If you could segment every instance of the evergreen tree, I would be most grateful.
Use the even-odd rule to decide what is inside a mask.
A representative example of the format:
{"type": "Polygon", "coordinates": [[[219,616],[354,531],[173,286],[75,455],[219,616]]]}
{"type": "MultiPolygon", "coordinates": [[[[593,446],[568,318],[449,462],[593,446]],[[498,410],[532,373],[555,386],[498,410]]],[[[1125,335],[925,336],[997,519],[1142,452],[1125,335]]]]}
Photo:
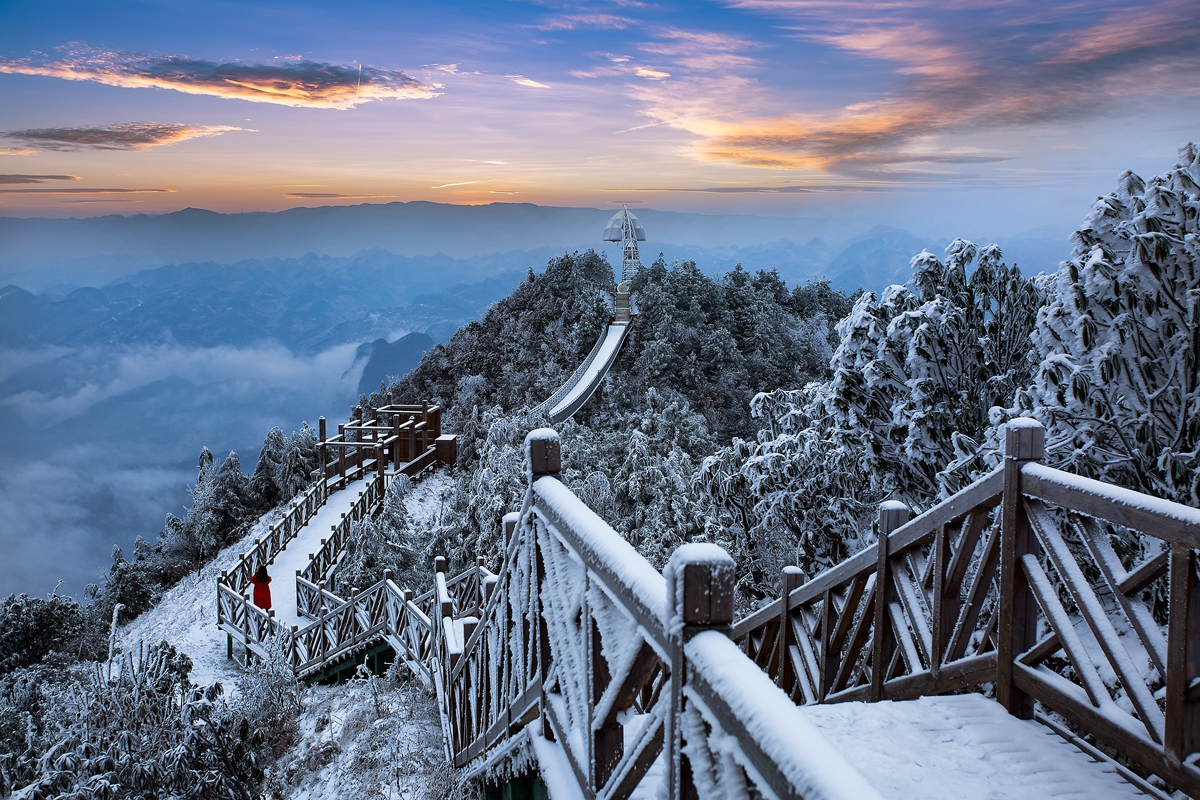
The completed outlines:
{"type": "MultiPolygon", "coordinates": [[[[762,565],[741,565],[769,582],[792,557],[809,572],[834,564],[863,543],[858,537],[865,516],[883,499],[901,499],[918,511],[958,488],[985,466],[982,449],[993,407],[1006,404],[1015,387],[1028,383],[1031,369],[1028,338],[1044,296],[1036,284],[1002,262],[999,249],[991,245],[979,252],[972,243],[957,239],[948,248],[945,263],[925,251],[913,259],[913,289],[892,285],[877,300],[873,293],[861,295],[837,328],[839,343],[830,363],[831,379],[803,388],[759,394],[750,407],[765,427],[754,442],[739,440],[702,464],[694,482],[715,531],[726,530],[751,542],[772,542],[761,547],[762,565]]],[[[743,585],[749,599],[769,593],[769,584],[743,585]]]]}
{"type": "Polygon", "coordinates": [[[1034,339],[1040,363],[1030,390],[1018,399],[1010,413],[1035,414],[1048,426],[1047,460],[1057,466],[1185,504],[1200,504],[1200,315],[1200,147],[1191,143],[1181,148],[1175,169],[1148,182],[1129,172],[1122,174],[1115,192],[1098,200],[1083,227],[1075,234],[1073,256],[1055,273],[1055,298],[1039,315],[1034,339]]]}

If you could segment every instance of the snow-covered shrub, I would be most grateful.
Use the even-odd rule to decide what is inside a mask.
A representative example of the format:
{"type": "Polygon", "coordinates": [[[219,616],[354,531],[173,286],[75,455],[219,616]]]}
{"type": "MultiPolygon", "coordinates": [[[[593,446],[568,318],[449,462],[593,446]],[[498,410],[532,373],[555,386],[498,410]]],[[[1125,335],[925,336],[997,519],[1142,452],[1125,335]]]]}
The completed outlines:
{"type": "Polygon", "coordinates": [[[139,655],[127,654],[110,666],[97,662],[80,662],[67,669],[28,668],[9,675],[0,684],[0,733],[5,737],[0,752],[0,794],[17,798],[56,797],[222,797],[248,800],[259,796],[264,762],[263,737],[246,718],[232,712],[221,699],[221,686],[199,687],[187,681],[192,662],[165,642],[139,655]]]}
{"type": "Polygon", "coordinates": [[[757,552],[739,560],[747,600],[769,594],[783,564],[793,561],[812,573],[839,561],[863,544],[858,533],[878,502],[891,498],[903,500],[918,511],[961,486],[983,465],[979,453],[993,406],[1006,404],[1015,388],[1029,383],[1032,364],[1028,338],[1043,298],[1037,283],[1004,264],[999,250],[956,239],[948,248],[945,263],[926,251],[913,258],[912,289],[892,285],[877,299],[873,293],[863,294],[837,326],[839,343],[830,363],[831,379],[799,389],[783,389],[758,395],[750,408],[763,426],[755,441],[738,440],[702,464],[694,484],[715,533],[756,543],[757,552]]]}
{"type": "Polygon", "coordinates": [[[1030,391],[1019,397],[1010,413],[1033,414],[1048,426],[1047,460],[1057,466],[1185,504],[1200,505],[1200,271],[1200,148],[1191,143],[1181,148],[1175,168],[1146,182],[1128,171],[1120,177],[1116,191],[1096,202],[1087,220],[1073,238],[1073,256],[1055,274],[1056,297],[1039,315],[1034,337],[1039,363],[1030,391]]]}
{"type": "Polygon", "coordinates": [[[89,619],[85,609],[72,598],[55,594],[46,599],[19,594],[6,597],[0,607],[0,675],[40,663],[45,657],[57,653],[74,659],[82,651],[87,656],[96,645],[89,629],[89,619]]]}
{"type": "Polygon", "coordinates": [[[282,642],[278,636],[267,642],[268,658],[255,660],[251,668],[239,675],[236,698],[231,705],[231,713],[240,718],[261,735],[264,746],[273,757],[278,758],[293,744],[297,731],[297,716],[303,709],[302,703],[303,685],[287,660],[282,642]]]}
{"type": "Polygon", "coordinates": [[[335,574],[336,585],[348,591],[350,587],[365,588],[374,584],[383,578],[385,569],[392,569],[399,585],[414,588],[419,585],[416,572],[418,554],[412,543],[413,534],[405,502],[412,485],[408,476],[398,475],[390,480],[384,495],[383,506],[378,516],[352,523],[349,538],[335,574]]]}

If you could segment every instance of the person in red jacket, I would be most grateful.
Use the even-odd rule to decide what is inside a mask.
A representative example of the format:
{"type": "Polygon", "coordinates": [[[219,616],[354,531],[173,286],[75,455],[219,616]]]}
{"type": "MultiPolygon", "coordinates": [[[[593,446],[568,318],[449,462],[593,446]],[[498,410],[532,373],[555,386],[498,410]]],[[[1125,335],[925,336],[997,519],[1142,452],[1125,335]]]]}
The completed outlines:
{"type": "Polygon", "coordinates": [[[271,579],[268,574],[265,565],[260,565],[257,570],[251,581],[254,587],[253,592],[253,603],[258,607],[268,611],[271,607],[271,595],[269,585],[271,579]]]}

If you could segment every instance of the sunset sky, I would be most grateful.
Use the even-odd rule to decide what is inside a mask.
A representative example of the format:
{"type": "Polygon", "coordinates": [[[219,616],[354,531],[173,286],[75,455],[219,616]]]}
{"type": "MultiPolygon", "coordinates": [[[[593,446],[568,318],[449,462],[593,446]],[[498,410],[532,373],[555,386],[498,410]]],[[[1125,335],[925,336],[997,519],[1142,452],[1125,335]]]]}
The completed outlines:
{"type": "Polygon", "coordinates": [[[1125,168],[1150,176],[1171,167],[1178,144],[1200,138],[1200,1],[1090,2],[747,0],[720,3],[668,2],[303,3],[133,2],[38,3],[0,0],[0,215],[80,216],[164,212],[191,206],[229,212],[400,200],[482,203],[501,201],[603,207],[625,202],[667,209],[860,216],[937,235],[975,226],[1005,235],[1044,225],[1075,224],[1125,168]]]}

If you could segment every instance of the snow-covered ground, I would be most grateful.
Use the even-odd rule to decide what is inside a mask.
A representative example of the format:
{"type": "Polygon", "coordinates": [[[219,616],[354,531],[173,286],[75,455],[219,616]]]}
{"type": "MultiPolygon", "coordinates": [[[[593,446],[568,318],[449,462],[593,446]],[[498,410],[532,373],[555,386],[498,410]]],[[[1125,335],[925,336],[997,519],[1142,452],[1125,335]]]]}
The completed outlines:
{"type": "MultiPolygon", "coordinates": [[[[378,679],[353,681],[344,686],[316,686],[305,689],[297,743],[277,762],[271,781],[281,796],[310,800],[368,797],[396,800],[455,796],[453,776],[446,766],[436,700],[421,685],[378,679]]],[[[244,540],[224,549],[211,564],[184,579],[164,595],[162,602],[119,630],[120,643],[125,649],[167,641],[193,659],[192,681],[201,684],[222,683],[228,696],[236,695],[239,676],[243,674],[244,655],[239,646],[232,661],[226,657],[226,635],[216,627],[216,578],[232,567],[251,540],[266,534],[269,525],[280,517],[279,509],[262,516],[244,540]]],[[[332,495],[326,505],[277,558],[272,568],[273,604],[282,620],[281,606],[290,593],[290,615],[295,616],[294,570],[306,566],[308,554],[359,494],[361,482],[332,495]]],[[[453,480],[441,470],[415,484],[406,501],[412,523],[420,529],[436,518],[453,480]]]]}
{"type": "Polygon", "coordinates": [[[882,796],[896,800],[932,800],[974,798],[1023,800],[1027,798],[1142,798],[1146,796],[1119,777],[1109,763],[1097,763],[1039,722],[1017,720],[997,702],[974,693],[960,696],[927,697],[905,702],[847,703],[804,707],[803,711],[829,741],[845,755],[882,796]]]}
{"type": "Polygon", "coordinates": [[[269,525],[281,518],[280,510],[276,509],[261,517],[244,539],[222,550],[215,560],[200,570],[185,577],[165,594],[157,606],[147,611],[117,631],[123,649],[137,649],[139,640],[149,646],[166,640],[193,660],[192,681],[199,684],[222,683],[228,692],[233,689],[239,671],[235,662],[226,658],[226,636],[216,626],[216,582],[221,573],[233,567],[246,547],[246,542],[267,534],[269,525]]]}
{"type": "Polygon", "coordinates": [[[274,768],[274,783],[279,795],[297,800],[340,800],[371,797],[386,800],[423,800],[427,798],[458,797],[453,773],[446,760],[435,695],[416,682],[408,683],[364,677],[341,686],[313,686],[306,691],[304,712],[300,716],[298,741],[274,768]]]}

